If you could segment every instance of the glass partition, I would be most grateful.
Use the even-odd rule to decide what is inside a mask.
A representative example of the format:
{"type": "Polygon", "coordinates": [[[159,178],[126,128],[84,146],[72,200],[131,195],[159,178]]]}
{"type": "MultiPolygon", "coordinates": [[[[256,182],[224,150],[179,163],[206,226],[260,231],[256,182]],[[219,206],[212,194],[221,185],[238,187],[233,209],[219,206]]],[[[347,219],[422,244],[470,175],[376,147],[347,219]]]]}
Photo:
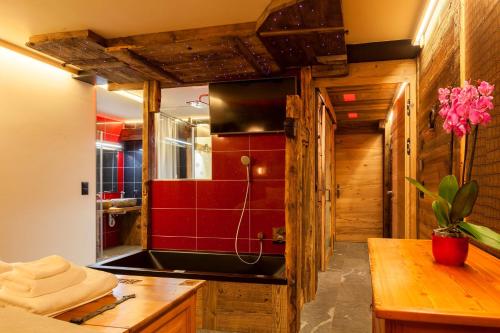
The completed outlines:
{"type": "Polygon", "coordinates": [[[156,143],[157,165],[157,179],[211,179],[211,138],[208,124],[208,120],[203,121],[183,120],[169,115],[161,111],[156,117],[156,143]]]}

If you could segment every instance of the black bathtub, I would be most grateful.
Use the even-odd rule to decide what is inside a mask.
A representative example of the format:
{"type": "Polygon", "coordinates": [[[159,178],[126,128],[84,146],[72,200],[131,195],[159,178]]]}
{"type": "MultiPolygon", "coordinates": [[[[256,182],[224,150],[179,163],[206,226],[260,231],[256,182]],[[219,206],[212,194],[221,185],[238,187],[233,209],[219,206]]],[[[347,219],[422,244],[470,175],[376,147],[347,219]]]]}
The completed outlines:
{"type": "MultiPolygon", "coordinates": [[[[116,274],[136,275],[180,278],[253,283],[286,285],[287,281],[285,277],[285,256],[264,255],[256,265],[248,265],[243,263],[233,254],[190,252],[180,252],[148,250],[144,250],[131,253],[99,262],[88,267],[116,274]]],[[[248,261],[254,260],[256,257],[248,255],[242,257],[248,261]]]]}

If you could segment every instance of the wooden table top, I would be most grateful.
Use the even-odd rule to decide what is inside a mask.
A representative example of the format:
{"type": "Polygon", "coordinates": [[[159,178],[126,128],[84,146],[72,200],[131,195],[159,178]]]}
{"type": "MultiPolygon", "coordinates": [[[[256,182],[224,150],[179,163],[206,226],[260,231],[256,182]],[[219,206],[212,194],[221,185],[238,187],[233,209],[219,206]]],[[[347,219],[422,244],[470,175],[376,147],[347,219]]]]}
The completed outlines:
{"type": "Polygon", "coordinates": [[[119,283],[117,287],[113,290],[113,294],[64,313],[55,318],[66,321],[76,317],[81,317],[100,308],[105,305],[113,303],[124,295],[136,294],[136,298],[128,300],[122,303],[115,308],[93,318],[81,325],[86,327],[91,328],[98,332],[113,333],[122,333],[132,331],[154,321],[193,295],[205,282],[201,280],[190,280],[170,278],[149,277],[141,276],[128,276],[118,275],[119,283]]]}
{"type": "Polygon", "coordinates": [[[432,255],[431,240],[372,239],[368,240],[373,293],[373,303],[375,315],[382,319],[479,326],[500,327],[500,260],[471,245],[469,249],[468,259],[463,267],[452,267],[436,264],[432,255]]]}

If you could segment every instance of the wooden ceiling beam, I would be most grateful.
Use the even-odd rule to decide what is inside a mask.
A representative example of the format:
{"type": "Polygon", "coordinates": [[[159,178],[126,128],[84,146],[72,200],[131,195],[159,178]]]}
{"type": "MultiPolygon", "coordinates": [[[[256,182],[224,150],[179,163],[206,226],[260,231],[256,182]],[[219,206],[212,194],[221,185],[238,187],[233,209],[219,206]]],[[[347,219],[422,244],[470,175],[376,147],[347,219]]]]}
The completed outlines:
{"type": "Polygon", "coordinates": [[[239,54],[253,67],[256,72],[262,75],[266,76],[270,74],[270,68],[265,68],[262,65],[256,58],[241,39],[238,37],[231,37],[230,40],[234,45],[238,53],[239,54]]]}
{"type": "Polygon", "coordinates": [[[416,70],[416,59],[405,59],[403,60],[396,60],[375,62],[357,63],[353,63],[349,64],[349,75],[344,77],[330,78],[318,78],[313,81],[316,87],[341,87],[367,85],[393,83],[400,83],[406,81],[410,82],[414,81],[416,70]]]}
{"type": "Polygon", "coordinates": [[[279,30],[259,32],[259,36],[264,37],[272,37],[292,35],[299,35],[317,33],[336,33],[340,32],[345,33],[345,27],[317,27],[319,28],[299,29],[279,30]]]}
{"type": "Polygon", "coordinates": [[[212,40],[219,38],[225,38],[229,36],[250,36],[255,35],[255,22],[246,22],[248,23],[243,23],[191,29],[154,33],[115,38],[106,40],[108,47],[117,47],[138,48],[146,46],[162,45],[176,43],[187,43],[191,41],[212,40]]]}
{"type": "Polygon", "coordinates": [[[327,78],[341,77],[345,76],[349,74],[348,69],[348,65],[346,61],[341,63],[328,65],[312,65],[312,78],[327,78]]]}
{"type": "Polygon", "coordinates": [[[143,90],[144,83],[142,82],[138,82],[134,83],[127,83],[123,84],[115,83],[108,83],[108,91],[130,90],[143,90]]]}
{"type": "Polygon", "coordinates": [[[146,59],[138,55],[126,48],[116,48],[106,48],[106,52],[114,57],[120,61],[128,65],[133,69],[143,74],[150,80],[166,81],[164,80],[172,81],[179,84],[183,84],[183,81],[173,74],[153,64],[146,59]]]}
{"type": "Polygon", "coordinates": [[[355,104],[349,105],[336,105],[334,106],[337,113],[348,112],[353,112],[374,111],[387,111],[390,107],[391,105],[387,103],[382,103],[384,104],[378,104],[356,105],[355,104]]]}

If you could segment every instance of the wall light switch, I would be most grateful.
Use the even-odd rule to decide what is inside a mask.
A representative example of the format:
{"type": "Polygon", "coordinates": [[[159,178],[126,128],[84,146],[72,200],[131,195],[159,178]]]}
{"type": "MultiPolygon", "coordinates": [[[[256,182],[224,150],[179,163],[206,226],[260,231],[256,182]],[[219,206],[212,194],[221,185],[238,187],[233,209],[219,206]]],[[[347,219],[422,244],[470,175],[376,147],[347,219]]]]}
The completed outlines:
{"type": "Polygon", "coordinates": [[[87,182],[81,182],[81,195],[88,195],[89,193],[89,183],[87,182]]]}

